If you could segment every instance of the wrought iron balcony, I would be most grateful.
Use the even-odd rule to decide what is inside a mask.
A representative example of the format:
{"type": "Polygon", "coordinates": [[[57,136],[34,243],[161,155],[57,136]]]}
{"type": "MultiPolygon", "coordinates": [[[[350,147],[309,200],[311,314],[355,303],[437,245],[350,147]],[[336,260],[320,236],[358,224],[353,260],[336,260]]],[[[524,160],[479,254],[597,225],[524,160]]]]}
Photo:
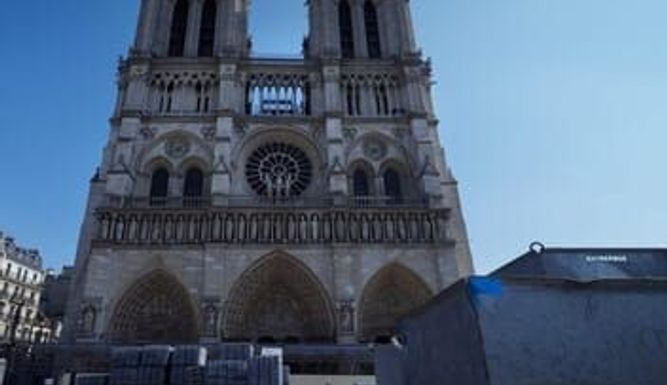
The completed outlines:
{"type": "Polygon", "coordinates": [[[264,243],[292,244],[391,243],[436,244],[449,242],[447,235],[448,210],[422,207],[389,206],[385,207],[280,207],[209,207],[159,208],[101,208],[97,210],[98,227],[95,241],[99,244],[140,245],[159,245],[216,243],[231,244],[264,243]]]}

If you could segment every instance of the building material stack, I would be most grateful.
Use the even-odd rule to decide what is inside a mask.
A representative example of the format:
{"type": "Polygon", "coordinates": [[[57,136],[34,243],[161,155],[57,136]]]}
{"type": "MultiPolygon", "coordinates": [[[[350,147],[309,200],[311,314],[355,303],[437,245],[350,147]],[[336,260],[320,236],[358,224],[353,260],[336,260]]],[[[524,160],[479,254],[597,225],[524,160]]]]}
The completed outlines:
{"type": "Polygon", "coordinates": [[[217,344],[209,347],[209,351],[211,359],[224,361],[229,360],[235,360],[246,361],[252,358],[254,354],[254,347],[252,344],[242,343],[226,343],[222,344],[217,344]]]}
{"type": "Polygon", "coordinates": [[[139,366],[141,362],[141,348],[133,347],[118,347],[112,349],[112,364],[110,380],[110,385],[140,385],[139,378],[139,366]]]}
{"type": "Polygon", "coordinates": [[[284,381],[283,370],[283,362],[282,349],[263,349],[261,355],[253,358],[249,361],[248,375],[249,385],[283,385],[284,381]]]}
{"type": "Polygon", "coordinates": [[[168,369],[173,348],[170,346],[147,346],[142,349],[140,364],[138,371],[138,377],[140,385],[161,385],[166,384],[167,380],[168,369]]]}
{"type": "Polygon", "coordinates": [[[110,376],[107,374],[76,374],[75,385],[108,385],[110,376]]]}
{"type": "Polygon", "coordinates": [[[203,347],[194,345],[177,346],[173,352],[172,364],[170,370],[169,383],[173,385],[199,385],[203,383],[204,370],[207,360],[207,349],[203,347]]]}
{"type": "Polygon", "coordinates": [[[206,385],[248,385],[248,361],[232,360],[220,360],[216,361],[209,361],[209,362],[206,368],[206,385]]]}
{"type": "MultiPolygon", "coordinates": [[[[288,379],[284,377],[290,370],[283,367],[283,350],[278,348],[262,349],[261,354],[257,355],[252,344],[217,344],[208,346],[188,345],[175,347],[158,345],[142,347],[115,347],[111,349],[110,375],[109,369],[94,373],[77,373],[73,385],[287,385],[288,379]]],[[[67,379],[66,384],[71,384],[67,379]]]]}

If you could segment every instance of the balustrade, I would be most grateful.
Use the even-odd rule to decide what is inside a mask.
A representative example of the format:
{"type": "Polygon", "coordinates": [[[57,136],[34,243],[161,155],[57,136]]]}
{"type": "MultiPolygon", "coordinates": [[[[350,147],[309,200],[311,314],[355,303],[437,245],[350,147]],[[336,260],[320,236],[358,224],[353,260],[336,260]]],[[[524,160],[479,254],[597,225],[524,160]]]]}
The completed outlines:
{"type": "Polygon", "coordinates": [[[290,209],[284,208],[262,209],[225,209],[221,208],[156,210],[144,209],[109,209],[99,209],[97,215],[98,225],[97,242],[129,245],[219,243],[232,244],[261,243],[308,244],[331,243],[438,243],[448,241],[446,227],[449,212],[445,210],[397,208],[377,209],[290,209]]]}

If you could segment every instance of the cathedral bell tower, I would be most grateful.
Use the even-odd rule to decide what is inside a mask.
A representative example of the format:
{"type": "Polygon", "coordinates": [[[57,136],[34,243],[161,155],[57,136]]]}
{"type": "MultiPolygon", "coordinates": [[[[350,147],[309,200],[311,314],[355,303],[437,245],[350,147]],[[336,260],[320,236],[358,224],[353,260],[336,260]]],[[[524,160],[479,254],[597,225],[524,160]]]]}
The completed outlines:
{"type": "Polygon", "coordinates": [[[253,56],[247,30],[249,2],[245,0],[142,0],[135,44],[119,67],[118,97],[100,167],[91,184],[88,205],[81,232],[74,283],[65,332],[69,342],[148,343],[194,343],[202,341],[242,341],[284,343],[361,343],[387,340],[397,320],[473,269],[456,183],[446,162],[430,95],[431,69],[417,49],[407,0],[309,0],[310,29],[301,60],[253,56]]]}

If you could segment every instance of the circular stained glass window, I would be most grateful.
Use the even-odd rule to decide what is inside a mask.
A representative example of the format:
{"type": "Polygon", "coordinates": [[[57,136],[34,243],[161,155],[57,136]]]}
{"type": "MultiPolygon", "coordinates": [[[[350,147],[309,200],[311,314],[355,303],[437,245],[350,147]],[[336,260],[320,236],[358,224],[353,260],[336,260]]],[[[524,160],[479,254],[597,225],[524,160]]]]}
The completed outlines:
{"type": "Polygon", "coordinates": [[[262,196],[271,197],[286,198],[298,196],[305,191],[311,182],[313,170],[310,160],[303,150],[291,144],[274,142],[262,146],[256,149],[249,158],[246,165],[246,179],[255,192],[262,196]]]}

